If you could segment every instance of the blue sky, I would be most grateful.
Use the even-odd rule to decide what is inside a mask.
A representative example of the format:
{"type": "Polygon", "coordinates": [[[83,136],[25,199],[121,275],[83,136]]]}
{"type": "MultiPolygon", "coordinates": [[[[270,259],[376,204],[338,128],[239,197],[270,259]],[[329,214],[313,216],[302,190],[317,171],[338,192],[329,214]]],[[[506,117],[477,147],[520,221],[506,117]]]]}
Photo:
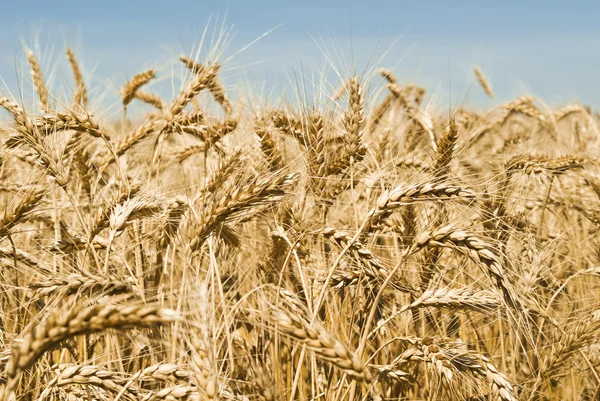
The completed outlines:
{"type": "MultiPolygon", "coordinates": [[[[42,64],[49,76],[57,81],[67,80],[68,70],[60,59],[66,43],[74,48],[82,62],[85,76],[99,87],[107,85],[113,92],[132,75],[146,68],[159,67],[159,76],[170,76],[170,62],[181,52],[190,53],[197,45],[210,18],[213,26],[231,28],[232,38],[223,55],[226,59],[267,31],[277,28],[248,49],[228,60],[224,67],[224,80],[233,86],[242,87],[251,81],[253,90],[263,95],[274,95],[301,74],[308,76],[328,65],[328,57],[337,69],[348,72],[352,65],[391,68],[403,82],[414,82],[426,87],[440,107],[459,104],[465,99],[472,104],[484,106],[501,102],[527,92],[540,97],[551,106],[576,101],[600,108],[600,82],[597,71],[600,64],[600,2],[508,1],[314,1],[155,1],[4,1],[5,5],[0,15],[0,75],[12,92],[18,88],[15,70],[23,67],[21,48],[23,42],[39,51],[42,64]],[[472,67],[477,64],[483,68],[497,93],[497,99],[488,102],[477,86],[473,86],[472,67]]],[[[160,91],[171,90],[172,81],[162,80],[160,91]]],[[[336,75],[327,75],[336,86],[336,75]]]]}

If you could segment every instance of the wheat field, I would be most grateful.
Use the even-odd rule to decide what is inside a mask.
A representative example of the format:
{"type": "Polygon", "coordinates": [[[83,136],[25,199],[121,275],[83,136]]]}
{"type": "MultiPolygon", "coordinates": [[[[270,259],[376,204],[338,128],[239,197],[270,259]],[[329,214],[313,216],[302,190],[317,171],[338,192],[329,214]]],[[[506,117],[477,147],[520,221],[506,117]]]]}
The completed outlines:
{"type": "MultiPolygon", "coordinates": [[[[96,109],[75,53],[67,48],[65,57],[72,69],[71,91],[64,95],[53,93],[35,52],[26,52],[34,98],[6,93],[0,100],[3,109],[0,182],[0,259],[2,263],[0,299],[0,401],[9,400],[423,400],[600,400],[600,295],[600,178],[597,160],[599,139],[598,116],[577,103],[551,110],[542,100],[525,94],[506,104],[486,109],[437,110],[426,102],[426,90],[382,67],[348,73],[342,85],[317,86],[315,98],[298,96],[296,101],[269,102],[229,95],[218,59],[180,56],[184,77],[180,92],[168,100],[151,89],[153,83],[168,72],[147,69],[132,77],[120,90],[122,118],[116,119],[96,109]]],[[[491,98],[495,93],[479,66],[471,76],[491,98]]]]}

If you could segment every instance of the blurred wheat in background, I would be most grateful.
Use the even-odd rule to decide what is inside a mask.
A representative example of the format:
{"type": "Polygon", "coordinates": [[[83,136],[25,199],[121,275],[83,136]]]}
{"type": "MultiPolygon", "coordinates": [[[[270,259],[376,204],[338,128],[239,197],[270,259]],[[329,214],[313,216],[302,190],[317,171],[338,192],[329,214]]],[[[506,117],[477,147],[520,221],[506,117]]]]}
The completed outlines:
{"type": "MultiPolygon", "coordinates": [[[[387,69],[349,72],[342,85],[313,87],[319,102],[299,95],[297,102],[269,102],[230,96],[218,57],[180,57],[184,78],[181,90],[168,100],[151,88],[157,78],[169,78],[167,69],[141,71],[121,87],[122,119],[105,115],[94,106],[75,52],[65,49],[73,76],[68,95],[53,92],[35,52],[26,51],[35,97],[1,96],[2,115],[0,257],[2,262],[0,300],[0,400],[505,400],[600,399],[600,354],[597,343],[600,326],[600,179],[597,159],[599,139],[598,116],[576,103],[552,110],[539,99],[525,94],[506,104],[485,110],[460,107],[437,111],[426,102],[426,90],[387,69]]],[[[472,77],[491,98],[495,94],[482,69],[474,66],[472,77]]]]}

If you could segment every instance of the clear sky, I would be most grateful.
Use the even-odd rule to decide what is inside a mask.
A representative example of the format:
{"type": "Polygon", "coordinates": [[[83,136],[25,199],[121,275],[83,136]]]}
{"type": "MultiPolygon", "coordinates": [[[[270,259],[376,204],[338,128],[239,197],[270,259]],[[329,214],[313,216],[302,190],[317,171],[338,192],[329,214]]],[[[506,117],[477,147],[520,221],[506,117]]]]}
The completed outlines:
{"type": "MultiPolygon", "coordinates": [[[[471,104],[486,106],[488,102],[474,82],[472,69],[477,63],[484,70],[497,94],[494,104],[528,92],[555,106],[576,100],[600,109],[600,1],[358,1],[354,0],[334,1],[202,1],[134,0],[74,1],[0,0],[0,75],[13,92],[17,86],[15,71],[23,67],[22,43],[39,51],[43,67],[59,80],[69,71],[55,60],[62,58],[65,44],[73,46],[84,66],[84,72],[95,83],[107,83],[114,88],[145,68],[158,67],[161,75],[168,76],[171,71],[168,62],[182,52],[189,54],[197,45],[210,18],[213,26],[231,28],[233,37],[223,54],[226,58],[271,29],[276,29],[251,47],[228,61],[224,67],[224,78],[227,84],[238,85],[252,80],[255,91],[274,94],[300,74],[308,75],[327,64],[327,53],[337,68],[349,72],[353,57],[358,66],[390,67],[404,83],[414,82],[428,88],[439,105],[456,104],[467,98],[471,104]]],[[[171,81],[163,83],[170,88],[171,81]]]]}

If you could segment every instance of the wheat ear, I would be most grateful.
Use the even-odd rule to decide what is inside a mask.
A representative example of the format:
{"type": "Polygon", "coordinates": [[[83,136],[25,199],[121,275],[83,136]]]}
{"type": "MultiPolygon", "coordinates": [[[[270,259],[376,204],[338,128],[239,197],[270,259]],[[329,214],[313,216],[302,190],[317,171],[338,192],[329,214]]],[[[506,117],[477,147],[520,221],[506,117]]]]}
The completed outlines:
{"type": "Polygon", "coordinates": [[[124,86],[121,92],[122,102],[124,109],[132,101],[134,97],[137,90],[141,87],[146,84],[156,76],[156,71],[151,69],[135,75],[129,82],[127,82],[124,86]]]}
{"type": "Polygon", "coordinates": [[[271,317],[279,331],[305,344],[318,356],[331,362],[355,380],[369,382],[372,378],[371,374],[369,370],[348,347],[323,329],[316,326],[311,326],[301,318],[279,309],[275,309],[271,311],[271,317]]]}
{"type": "Polygon", "coordinates": [[[66,52],[68,60],[70,64],[73,74],[75,80],[76,88],[73,98],[73,103],[81,106],[86,109],[88,102],[88,96],[86,86],[79,65],[75,56],[73,52],[70,48],[67,48],[66,52]]]}
{"type": "Polygon", "coordinates": [[[480,85],[483,90],[490,98],[494,98],[494,93],[491,85],[487,79],[486,78],[483,72],[479,66],[475,66],[474,71],[475,75],[480,85]]]}
{"type": "Polygon", "coordinates": [[[38,189],[31,191],[26,194],[0,218],[0,239],[10,234],[11,229],[27,217],[30,213],[41,201],[44,195],[44,191],[38,189]]]}
{"type": "Polygon", "coordinates": [[[22,340],[12,352],[6,367],[6,384],[0,391],[0,400],[7,400],[14,396],[14,391],[23,372],[32,367],[39,358],[46,352],[52,349],[66,339],[83,334],[91,334],[105,331],[109,329],[129,329],[139,327],[151,327],[171,322],[178,320],[178,315],[175,311],[152,305],[120,305],[98,304],[82,309],[78,308],[72,309],[66,313],[57,311],[39,324],[32,327],[24,336],[22,340]]]}
{"type": "Polygon", "coordinates": [[[40,100],[40,104],[43,111],[50,111],[50,99],[49,92],[44,79],[39,62],[31,50],[27,49],[26,51],[32,74],[32,77],[35,88],[40,100]]]}
{"type": "Polygon", "coordinates": [[[422,247],[427,245],[432,246],[452,247],[463,250],[476,261],[480,262],[487,267],[486,272],[502,295],[508,306],[521,313],[523,309],[523,305],[512,284],[506,274],[502,263],[502,259],[493,246],[484,239],[472,233],[456,228],[452,225],[448,225],[431,231],[426,231],[422,233],[416,238],[415,242],[417,246],[422,247]]]}

